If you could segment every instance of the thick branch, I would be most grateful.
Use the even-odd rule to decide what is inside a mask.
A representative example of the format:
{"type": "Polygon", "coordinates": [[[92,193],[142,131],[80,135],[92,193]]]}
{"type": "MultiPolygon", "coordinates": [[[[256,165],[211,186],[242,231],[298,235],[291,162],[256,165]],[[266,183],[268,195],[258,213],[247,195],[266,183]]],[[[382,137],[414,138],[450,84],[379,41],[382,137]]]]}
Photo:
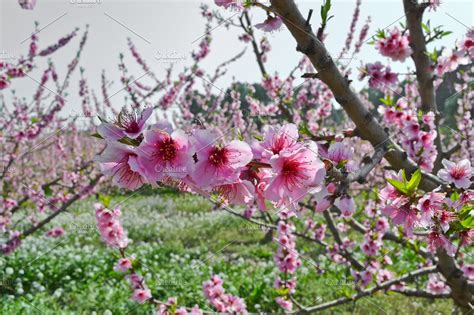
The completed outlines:
{"type": "Polygon", "coordinates": [[[349,183],[350,182],[356,181],[360,183],[364,183],[366,180],[366,178],[371,171],[381,162],[386,153],[386,148],[382,146],[376,150],[373,156],[371,157],[369,162],[365,164],[356,172],[349,174],[348,179],[349,183]]]}
{"type": "MultiPolygon", "coordinates": [[[[362,138],[370,141],[373,146],[377,148],[383,145],[391,149],[386,153],[385,157],[395,169],[404,169],[410,173],[417,169],[417,165],[412,161],[407,158],[407,154],[395,143],[391,139],[382,126],[377,122],[361,100],[354,91],[352,91],[346,78],[342,75],[322,43],[317,39],[309,25],[301,14],[293,0],[271,0],[272,10],[279,15],[297,42],[297,49],[308,56],[314,66],[318,71],[318,76],[331,90],[336,100],[343,108],[350,118],[355,124],[362,138]]],[[[428,174],[424,174],[422,182],[420,186],[425,190],[432,190],[442,183],[437,177],[428,174]]]]}
{"type": "Polygon", "coordinates": [[[411,0],[403,0],[407,24],[407,27],[410,33],[410,46],[413,51],[411,56],[414,62],[416,69],[416,75],[418,83],[418,90],[421,100],[421,108],[424,113],[431,111],[435,114],[435,123],[437,131],[437,135],[435,142],[438,151],[438,155],[436,160],[434,169],[435,171],[439,170],[443,156],[443,149],[441,141],[441,135],[439,129],[440,114],[437,109],[436,98],[433,80],[434,80],[431,68],[431,63],[427,53],[425,37],[423,32],[422,25],[423,12],[426,8],[426,4],[418,4],[417,1],[411,0]]]}
{"type": "Polygon", "coordinates": [[[422,19],[424,10],[426,6],[421,6],[412,0],[403,0],[404,7],[410,38],[410,46],[413,50],[412,57],[416,67],[416,73],[421,101],[422,110],[425,112],[431,111],[438,115],[434,90],[433,79],[433,75],[430,69],[431,64],[429,57],[426,53],[426,46],[425,37],[422,28],[422,19]]]}
{"type": "Polygon", "coordinates": [[[452,291],[451,296],[457,305],[466,313],[472,311],[473,309],[470,303],[473,303],[473,296],[472,292],[469,287],[469,284],[462,270],[457,266],[455,261],[453,257],[448,256],[444,249],[440,249],[437,251],[438,263],[437,267],[439,272],[443,275],[452,291]]]}

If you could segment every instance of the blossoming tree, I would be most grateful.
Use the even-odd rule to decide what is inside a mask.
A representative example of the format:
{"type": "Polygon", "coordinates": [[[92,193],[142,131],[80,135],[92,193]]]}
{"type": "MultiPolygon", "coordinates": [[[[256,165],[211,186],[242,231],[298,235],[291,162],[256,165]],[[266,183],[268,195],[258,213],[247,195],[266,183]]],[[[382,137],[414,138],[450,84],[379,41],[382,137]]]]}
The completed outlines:
{"type": "MultiPolygon", "coordinates": [[[[193,54],[193,65],[179,73],[179,80],[173,82],[170,69],[165,79],[160,79],[152,72],[131,41],[129,47],[134,58],[155,84],[149,87],[130,74],[123,58],[120,63],[121,80],[130,96],[131,108],[122,110],[114,119],[102,118],[103,122],[97,129],[97,137],[105,140],[106,148],[97,160],[102,172],[121,187],[134,190],[144,185],[167,185],[183,193],[198,194],[213,201],[218,208],[266,230],[278,247],[273,258],[278,272],[274,285],[278,296],[275,301],[283,311],[290,313],[316,312],[360,299],[381,292],[432,299],[451,299],[460,310],[467,313],[474,308],[474,266],[469,258],[474,232],[473,214],[474,138],[472,124],[472,60],[474,56],[474,33],[472,29],[452,47],[435,47],[434,52],[428,52],[427,45],[450,33],[438,27],[432,29],[422,16],[426,10],[436,10],[440,1],[402,0],[407,23],[376,33],[372,48],[393,62],[411,63],[414,68],[403,82],[389,64],[379,61],[361,66],[359,80],[368,80],[369,89],[357,91],[351,86],[351,69],[329,54],[324,43],[330,23],[331,0],[324,1],[320,11],[320,26],[314,31],[311,25],[313,10],[305,17],[293,0],[247,1],[215,0],[218,11],[203,7],[202,14],[207,23],[206,34],[193,54]],[[305,263],[297,242],[300,238],[322,248],[333,262],[346,267],[353,280],[355,294],[305,307],[296,299],[298,269],[305,263]],[[239,58],[241,54],[222,64],[212,73],[200,68],[200,62],[210,54],[212,22],[241,29],[240,41],[249,44],[263,78],[259,86],[234,83],[225,93],[213,94],[216,81],[226,73],[226,66],[239,58]],[[287,78],[267,71],[267,58],[272,45],[263,34],[285,28],[290,32],[303,56],[287,78]],[[438,108],[437,90],[444,84],[444,77],[461,68],[454,85],[456,105],[455,126],[446,124],[447,119],[438,108]],[[411,253],[410,269],[397,268],[404,258],[398,256],[400,246],[411,253]],[[264,10],[268,17],[260,23],[253,24],[249,13],[253,10],[264,10]],[[236,11],[236,18],[224,19],[218,10],[236,11]],[[293,83],[298,72],[306,79],[300,86],[293,83]],[[345,118],[337,118],[334,100],[342,109],[345,118]],[[158,109],[163,119],[151,120],[153,108],[158,109]],[[202,80],[202,94],[196,86],[202,80]]],[[[138,257],[128,255],[129,238],[120,221],[120,209],[107,209],[104,205],[96,204],[97,227],[105,243],[120,253],[115,270],[125,274],[133,292],[131,296],[135,302],[155,304],[159,314],[203,314],[200,306],[179,306],[176,298],[157,296],[139,273],[138,257]]],[[[222,279],[216,275],[203,284],[203,293],[215,311],[229,313],[246,313],[245,298],[226,294],[222,279]]],[[[367,37],[370,19],[363,25],[355,43],[354,36],[360,14],[361,1],[357,1],[349,33],[340,55],[358,55],[367,37]]]]}
{"type": "MultiPolygon", "coordinates": [[[[39,38],[39,29],[38,24],[31,38],[28,54],[15,60],[8,59],[0,61],[0,89],[2,93],[0,115],[0,147],[1,151],[0,188],[0,249],[3,254],[9,254],[19,246],[24,238],[45,227],[51,229],[45,234],[52,237],[61,236],[64,232],[61,228],[49,226],[53,219],[65,211],[75,202],[90,195],[102,175],[94,170],[93,159],[95,153],[90,148],[99,149],[101,145],[91,140],[86,128],[93,128],[91,117],[87,115],[87,102],[83,104],[83,113],[74,113],[70,119],[61,114],[67,101],[66,97],[72,75],[78,67],[80,57],[87,39],[87,30],[83,33],[78,49],[68,66],[63,79],[56,71],[55,64],[50,60],[39,81],[35,80],[35,70],[39,67],[40,59],[52,57],[57,50],[64,48],[78,33],[77,29],[61,38],[55,43],[40,49],[39,38]],[[34,80],[39,85],[30,100],[14,92],[15,80],[34,80]]],[[[87,87],[86,82],[82,78],[80,93],[84,100],[88,99],[85,94],[87,87]]]]}
{"type": "MultiPolygon", "coordinates": [[[[180,113],[151,124],[148,119],[151,113],[148,93],[137,106],[136,114],[120,113],[118,123],[104,122],[97,131],[108,144],[99,161],[104,174],[111,176],[118,186],[134,189],[146,184],[172,186],[185,193],[194,193],[209,198],[221,209],[252,223],[267,228],[278,246],[274,261],[280,274],[274,281],[279,296],[275,301],[287,312],[313,312],[353,301],[381,291],[435,299],[451,298],[461,310],[467,312],[473,308],[474,268],[469,262],[469,246],[473,240],[473,170],[472,88],[468,85],[473,73],[471,67],[457,75],[457,132],[443,132],[444,117],[437,107],[436,90],[442,84],[444,75],[472,62],[474,55],[474,31],[470,31],[452,47],[428,52],[426,45],[448,34],[439,28],[432,29],[423,22],[423,11],[439,6],[437,1],[403,1],[407,25],[378,32],[374,39],[375,49],[395,62],[413,62],[414,70],[402,83],[389,66],[379,62],[365,64],[360,70],[360,81],[367,77],[370,88],[383,96],[374,103],[365,90],[357,93],[351,86],[350,70],[333,59],[324,46],[331,2],[326,0],[321,8],[321,26],[314,32],[311,26],[312,10],[306,19],[293,1],[271,0],[269,4],[252,1],[215,0],[217,7],[237,11],[239,18],[224,21],[219,12],[202,7],[205,19],[241,29],[240,40],[251,46],[262,74],[262,86],[267,97],[259,99],[253,86],[245,86],[245,96],[235,84],[223,95],[213,96],[210,90],[220,72],[213,76],[198,67],[198,62],[209,53],[209,35],[201,42],[200,50],[192,55],[197,64],[181,74],[178,82],[161,82],[150,91],[166,91],[156,106],[165,111],[176,103],[180,113]],[[297,288],[296,271],[303,264],[296,241],[299,237],[325,248],[330,259],[349,268],[357,294],[305,308],[293,296],[297,288]],[[256,31],[274,32],[285,26],[297,42],[297,49],[305,56],[286,80],[266,71],[267,52],[271,49],[268,40],[256,31]],[[399,243],[410,250],[417,258],[412,270],[398,274],[393,265],[399,243]],[[333,99],[340,105],[349,119],[340,126],[330,121],[333,99]],[[267,14],[267,20],[253,26],[248,12],[263,9],[267,14]],[[194,92],[195,78],[202,78],[208,93],[204,95],[194,92]],[[294,86],[295,70],[302,71],[307,79],[301,86],[294,86]],[[425,288],[409,285],[429,274],[425,288]]],[[[98,228],[107,244],[118,248],[122,254],[116,268],[127,273],[133,289],[133,299],[141,303],[148,301],[157,304],[159,313],[200,314],[199,308],[178,307],[174,298],[164,301],[154,295],[134,268],[135,257],[126,257],[127,237],[118,220],[119,209],[109,210],[97,205],[98,228]]],[[[220,277],[215,276],[203,285],[204,293],[217,312],[244,313],[247,309],[242,299],[225,294],[220,277]]],[[[358,1],[343,53],[359,53],[368,31],[368,23],[362,27],[358,42],[352,47],[353,36],[360,13],[360,1],[358,1]]],[[[137,83],[129,92],[131,96],[144,95],[137,83]]],[[[132,44],[135,60],[145,66],[132,44]]]]}

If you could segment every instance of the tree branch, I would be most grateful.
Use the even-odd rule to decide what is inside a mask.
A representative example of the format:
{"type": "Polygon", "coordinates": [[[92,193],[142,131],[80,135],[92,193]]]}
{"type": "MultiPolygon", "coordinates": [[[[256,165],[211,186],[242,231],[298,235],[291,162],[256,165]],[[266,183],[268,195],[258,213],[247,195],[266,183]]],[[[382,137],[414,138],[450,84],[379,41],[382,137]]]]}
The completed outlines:
{"type": "MultiPolygon", "coordinates": [[[[396,170],[404,169],[410,174],[418,168],[416,164],[411,160],[407,158],[407,154],[395,143],[391,139],[384,129],[375,119],[355,92],[351,90],[347,80],[341,73],[330,56],[323,44],[317,39],[312,30],[310,25],[306,24],[306,20],[301,14],[293,0],[271,0],[272,8],[272,12],[276,12],[281,18],[297,42],[297,50],[307,55],[314,66],[318,71],[319,79],[329,87],[335,97],[336,101],[341,105],[350,118],[356,125],[360,135],[364,139],[370,141],[375,148],[384,145],[389,149],[386,154],[385,157],[396,170]]],[[[430,191],[443,183],[440,179],[430,174],[424,173],[422,181],[420,185],[422,189],[430,191]]]]}
{"type": "Polygon", "coordinates": [[[413,52],[411,56],[414,62],[416,69],[416,75],[418,83],[418,90],[421,100],[421,108],[424,113],[431,111],[435,114],[435,123],[437,134],[435,141],[437,147],[438,153],[435,163],[434,171],[438,171],[440,167],[440,163],[443,158],[443,149],[441,141],[441,136],[439,128],[440,118],[440,114],[437,107],[434,86],[434,80],[432,72],[430,59],[427,53],[425,37],[423,32],[422,25],[423,13],[427,6],[424,4],[418,4],[417,1],[411,0],[405,0],[403,1],[407,24],[407,27],[410,33],[410,47],[412,48],[413,52]]]}
{"type": "MultiPolygon", "coordinates": [[[[331,213],[330,211],[324,211],[324,213],[323,214],[326,220],[328,227],[332,234],[334,238],[334,239],[339,246],[343,245],[343,242],[338,231],[331,213]]],[[[364,266],[357,260],[348,252],[344,249],[340,249],[341,251],[342,256],[348,260],[355,269],[359,270],[359,271],[364,269],[364,266]]]]}
{"type": "Polygon", "coordinates": [[[306,313],[319,311],[333,307],[339,305],[355,301],[363,297],[372,295],[374,293],[381,290],[387,289],[393,285],[401,282],[410,281],[413,279],[436,271],[436,266],[431,266],[415,270],[417,271],[410,272],[398,278],[391,280],[385,282],[379,285],[369,289],[364,290],[360,292],[349,297],[344,297],[328,302],[319,305],[308,307],[300,311],[293,312],[296,314],[306,314],[306,313]]]}
{"type": "Polygon", "coordinates": [[[450,294],[433,294],[426,291],[419,290],[408,288],[401,290],[392,290],[392,292],[396,292],[406,296],[413,297],[419,297],[433,299],[437,299],[450,298],[450,294]]]}

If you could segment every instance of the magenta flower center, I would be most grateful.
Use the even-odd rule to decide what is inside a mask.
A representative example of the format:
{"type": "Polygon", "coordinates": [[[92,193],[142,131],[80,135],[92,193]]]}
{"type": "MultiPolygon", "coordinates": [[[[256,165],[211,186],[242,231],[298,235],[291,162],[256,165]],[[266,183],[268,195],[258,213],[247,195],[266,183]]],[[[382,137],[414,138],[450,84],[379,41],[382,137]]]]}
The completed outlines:
{"type": "Polygon", "coordinates": [[[455,166],[451,169],[450,174],[454,179],[458,180],[462,178],[467,175],[466,174],[465,169],[458,166],[455,166]]]}
{"type": "Polygon", "coordinates": [[[119,114],[118,119],[116,125],[126,130],[127,132],[132,133],[136,133],[140,132],[140,127],[138,122],[139,118],[136,112],[130,112],[132,113],[126,112],[124,111],[119,114]]]}
{"type": "Polygon", "coordinates": [[[136,133],[140,131],[140,129],[138,123],[136,121],[132,121],[127,128],[126,127],[127,132],[132,133],[136,133]]]}
{"type": "Polygon", "coordinates": [[[160,158],[164,161],[168,161],[172,160],[176,157],[177,153],[177,147],[175,142],[172,138],[168,138],[161,143],[159,148],[159,152],[160,158]]]}
{"type": "Polygon", "coordinates": [[[283,165],[281,173],[285,180],[288,186],[294,186],[303,181],[307,180],[308,178],[302,171],[302,164],[300,161],[294,160],[286,160],[283,165]]]}
{"type": "Polygon", "coordinates": [[[277,137],[277,139],[272,143],[272,147],[271,149],[274,154],[279,154],[279,153],[286,145],[286,140],[282,135],[281,137],[277,137]]]}
{"type": "Polygon", "coordinates": [[[213,165],[217,167],[223,166],[224,165],[228,163],[228,150],[225,148],[221,148],[215,147],[211,152],[209,156],[209,162],[213,165]]]}

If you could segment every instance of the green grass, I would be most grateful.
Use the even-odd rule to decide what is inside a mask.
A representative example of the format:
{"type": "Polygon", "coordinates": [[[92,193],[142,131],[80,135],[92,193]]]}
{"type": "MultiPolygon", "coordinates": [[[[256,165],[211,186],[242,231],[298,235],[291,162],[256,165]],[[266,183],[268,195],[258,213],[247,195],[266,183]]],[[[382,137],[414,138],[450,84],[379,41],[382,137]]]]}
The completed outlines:
{"type": "MultiPolygon", "coordinates": [[[[140,270],[153,294],[163,300],[175,295],[180,305],[192,306],[197,304],[209,310],[201,291],[202,283],[216,272],[224,278],[226,291],[244,298],[250,312],[281,312],[274,300],[276,293],[272,288],[276,273],[273,260],[274,243],[260,244],[265,233],[224,212],[212,210],[212,204],[202,198],[167,193],[162,196],[151,195],[127,197],[118,195],[111,200],[112,205],[122,202],[123,223],[133,241],[127,252],[139,258],[140,270]]],[[[122,274],[112,271],[118,254],[103,244],[96,230],[92,200],[85,200],[76,205],[70,214],[61,214],[55,224],[64,227],[66,233],[65,237],[53,239],[38,235],[25,241],[21,248],[9,256],[0,258],[1,280],[1,314],[111,314],[153,314],[153,308],[148,305],[139,305],[129,300],[131,292],[122,274]]],[[[328,260],[322,249],[312,244],[301,242],[297,245],[304,254],[303,267],[297,271],[298,285],[295,297],[304,305],[313,305],[354,293],[351,283],[351,278],[344,267],[328,260]],[[327,271],[323,275],[309,263],[310,258],[327,271]]],[[[385,295],[381,293],[373,297],[366,298],[323,312],[325,314],[451,314],[452,302],[408,298],[395,294],[385,295]]]]}

